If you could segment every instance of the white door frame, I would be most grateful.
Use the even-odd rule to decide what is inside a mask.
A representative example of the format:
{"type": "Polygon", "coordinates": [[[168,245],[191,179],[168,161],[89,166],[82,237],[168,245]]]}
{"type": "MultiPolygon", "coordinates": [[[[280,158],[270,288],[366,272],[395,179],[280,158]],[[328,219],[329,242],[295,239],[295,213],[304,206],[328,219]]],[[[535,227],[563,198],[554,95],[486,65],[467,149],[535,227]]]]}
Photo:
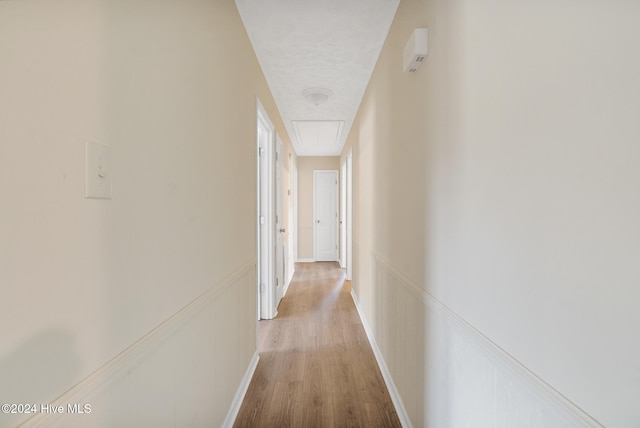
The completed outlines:
{"type": "Polygon", "coordinates": [[[353,272],[353,195],[353,168],[352,149],[350,149],[347,155],[346,164],[346,212],[346,277],[347,280],[352,280],[353,272]]]}
{"type": "Polygon", "coordinates": [[[257,147],[256,164],[256,249],[257,253],[256,258],[257,310],[258,319],[273,319],[277,314],[275,299],[275,256],[274,252],[275,242],[275,195],[274,191],[275,185],[274,169],[275,147],[275,128],[258,98],[256,98],[256,143],[257,147]],[[266,137],[261,139],[261,133],[267,133],[266,137]]]}
{"type": "Polygon", "coordinates": [[[331,173],[335,178],[335,206],[336,210],[334,218],[335,226],[333,229],[334,241],[336,243],[335,256],[333,261],[338,261],[338,210],[339,204],[338,181],[338,170],[313,170],[313,212],[314,216],[313,220],[314,256],[314,260],[318,260],[318,226],[318,208],[316,187],[318,174],[327,173],[331,173]]]}
{"type": "Polygon", "coordinates": [[[346,205],[347,197],[346,190],[347,188],[346,179],[347,162],[346,157],[340,169],[340,204],[339,227],[339,260],[341,268],[346,269],[346,250],[347,252],[346,243],[347,237],[346,222],[346,205]]]}
{"type": "Polygon", "coordinates": [[[299,177],[298,172],[297,163],[293,163],[293,216],[292,218],[293,220],[291,232],[295,233],[292,239],[293,244],[292,257],[292,264],[298,259],[298,242],[299,232],[298,228],[299,218],[299,204],[298,183],[299,177]]]}

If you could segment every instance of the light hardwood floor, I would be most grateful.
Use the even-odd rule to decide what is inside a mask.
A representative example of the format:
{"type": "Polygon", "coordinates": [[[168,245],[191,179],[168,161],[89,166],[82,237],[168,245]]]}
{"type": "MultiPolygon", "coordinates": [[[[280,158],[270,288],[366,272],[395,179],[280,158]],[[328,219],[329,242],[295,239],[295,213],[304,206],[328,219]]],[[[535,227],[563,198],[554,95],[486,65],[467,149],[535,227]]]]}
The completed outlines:
{"type": "Polygon", "coordinates": [[[296,272],[287,294],[280,304],[277,319],[259,322],[259,344],[260,360],[236,420],[234,427],[397,427],[401,426],[358,315],[350,295],[351,287],[337,263],[296,263],[296,272]]]}

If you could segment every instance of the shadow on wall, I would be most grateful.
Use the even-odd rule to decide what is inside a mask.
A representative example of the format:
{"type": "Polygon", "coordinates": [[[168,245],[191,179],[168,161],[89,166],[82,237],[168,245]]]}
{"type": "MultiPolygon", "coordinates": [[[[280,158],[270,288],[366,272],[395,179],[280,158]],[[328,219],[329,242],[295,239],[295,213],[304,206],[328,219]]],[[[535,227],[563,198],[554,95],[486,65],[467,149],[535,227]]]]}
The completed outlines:
{"type": "MultiPolygon", "coordinates": [[[[74,348],[75,339],[67,332],[60,329],[51,329],[42,332],[29,340],[9,354],[0,357],[0,404],[36,404],[38,412],[41,404],[49,403],[70,386],[75,384],[80,362],[74,348]]],[[[29,415],[21,414],[6,414],[4,412],[0,414],[0,428],[11,427],[22,421],[28,419],[29,415]]]]}

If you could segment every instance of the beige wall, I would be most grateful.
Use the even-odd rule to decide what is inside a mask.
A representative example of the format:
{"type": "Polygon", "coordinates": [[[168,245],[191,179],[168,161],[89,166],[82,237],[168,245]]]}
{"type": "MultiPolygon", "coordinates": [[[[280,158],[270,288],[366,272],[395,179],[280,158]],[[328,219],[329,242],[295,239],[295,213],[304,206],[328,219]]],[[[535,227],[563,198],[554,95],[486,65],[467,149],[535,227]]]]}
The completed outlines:
{"type": "Polygon", "coordinates": [[[339,170],[339,157],[298,157],[298,167],[298,259],[310,260],[314,258],[313,215],[313,170],[339,170]]]}
{"type": "Polygon", "coordinates": [[[354,288],[415,426],[555,426],[565,419],[553,419],[551,392],[531,392],[536,379],[549,385],[606,426],[629,427],[638,423],[640,341],[635,340],[640,320],[639,222],[640,134],[636,119],[640,116],[639,2],[553,1],[541,2],[402,0],[344,151],[353,146],[355,182],[354,288]],[[417,74],[402,74],[402,51],[412,29],[428,26],[430,54],[417,74]],[[524,383],[500,362],[506,350],[509,367],[524,367],[536,375],[524,383]]]}
{"type": "MultiPolygon", "coordinates": [[[[110,361],[116,356],[159,328],[167,333],[163,340],[129,370],[126,384],[121,382],[98,397],[89,422],[78,419],[75,424],[117,426],[145,413],[154,426],[220,425],[255,351],[255,126],[256,96],[260,98],[289,152],[291,147],[233,1],[188,0],[179,3],[138,0],[125,2],[60,0],[56,1],[0,2],[0,317],[4,326],[0,349],[0,392],[3,402],[49,402],[110,361]],[[84,145],[89,140],[112,147],[113,200],[84,200],[84,145]],[[172,323],[180,308],[197,301],[198,315],[180,319],[180,328],[172,323]],[[135,407],[133,397],[144,397],[144,408],[135,407]],[[200,410],[191,412],[203,398],[210,401],[200,410]],[[197,300],[207,292],[211,299],[197,300]]],[[[12,425],[20,419],[0,414],[0,426],[12,425]]]]}

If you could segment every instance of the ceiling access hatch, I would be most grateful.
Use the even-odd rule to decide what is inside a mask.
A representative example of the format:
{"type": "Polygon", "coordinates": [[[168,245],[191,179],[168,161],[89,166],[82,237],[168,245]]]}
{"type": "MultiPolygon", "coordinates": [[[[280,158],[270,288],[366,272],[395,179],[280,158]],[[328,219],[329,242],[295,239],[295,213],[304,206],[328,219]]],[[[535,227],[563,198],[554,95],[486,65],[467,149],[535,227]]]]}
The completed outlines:
{"type": "Polygon", "coordinates": [[[294,120],[292,123],[295,130],[295,137],[297,141],[296,150],[298,156],[316,155],[335,156],[339,155],[342,147],[342,134],[344,127],[344,121],[340,120],[294,120]]]}

